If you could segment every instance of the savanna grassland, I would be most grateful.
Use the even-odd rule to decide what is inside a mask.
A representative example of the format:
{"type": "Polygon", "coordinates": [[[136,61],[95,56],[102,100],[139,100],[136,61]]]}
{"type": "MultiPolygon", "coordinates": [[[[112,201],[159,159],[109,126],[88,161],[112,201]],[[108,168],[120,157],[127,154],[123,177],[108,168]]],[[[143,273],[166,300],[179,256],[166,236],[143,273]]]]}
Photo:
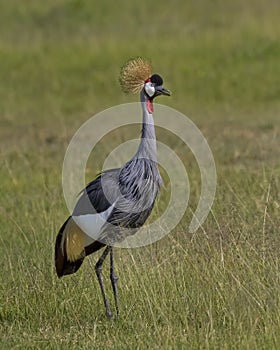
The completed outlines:
{"type": "MultiPolygon", "coordinates": [[[[280,169],[280,23],[279,18],[280,4],[277,0],[227,1],[112,1],[53,0],[45,1],[0,1],[0,295],[0,349],[280,349],[280,217],[279,213],[280,169]],[[158,100],[188,116],[203,132],[213,152],[217,171],[217,192],[211,212],[201,228],[191,235],[188,227],[198,200],[201,186],[199,169],[190,151],[178,139],[162,130],[157,130],[158,139],[173,148],[186,165],[190,183],[190,206],[181,222],[167,237],[152,245],[137,249],[116,249],[115,258],[119,278],[120,316],[107,321],[94,267],[98,254],[87,259],[78,273],[60,280],[55,275],[53,254],[56,233],[68,214],[62,193],[61,174],[64,155],[68,144],[77,128],[92,115],[114,105],[138,100],[139,97],[123,95],[118,82],[119,68],[127,59],[139,55],[152,59],[154,69],[163,75],[165,84],[173,93],[172,97],[158,100]]],[[[101,170],[104,159],[110,151],[123,141],[139,135],[138,126],[118,130],[102,140],[88,162],[87,173],[88,180],[101,170]]],[[[168,193],[163,190],[154,215],[166,204],[168,193]]],[[[108,294],[112,300],[107,262],[104,272],[108,294]]]]}

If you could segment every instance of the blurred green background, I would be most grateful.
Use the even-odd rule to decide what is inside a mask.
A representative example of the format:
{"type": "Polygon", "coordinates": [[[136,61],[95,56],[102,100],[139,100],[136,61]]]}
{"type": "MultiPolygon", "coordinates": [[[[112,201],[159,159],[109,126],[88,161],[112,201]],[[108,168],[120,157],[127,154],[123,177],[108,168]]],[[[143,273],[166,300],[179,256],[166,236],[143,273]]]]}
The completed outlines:
{"type": "MultiPolygon", "coordinates": [[[[279,211],[280,43],[279,0],[233,1],[208,0],[162,2],[154,1],[131,2],[126,0],[101,2],[76,0],[36,1],[0,0],[0,228],[0,267],[0,344],[3,349],[13,348],[130,349],[162,348],[207,349],[276,349],[280,347],[279,250],[279,211]],[[68,214],[63,198],[61,183],[62,162],[69,141],[78,127],[92,115],[116,104],[137,101],[139,97],[123,95],[118,82],[119,68],[127,59],[138,55],[150,58],[153,64],[153,71],[162,74],[165,84],[173,93],[172,97],[156,101],[177,109],[192,119],[205,135],[215,158],[218,177],[217,195],[212,211],[202,228],[192,235],[186,231],[191,218],[190,211],[170,236],[152,246],[137,250],[117,250],[116,261],[119,276],[121,316],[111,321],[105,319],[101,297],[93,269],[97,256],[91,256],[76,275],[60,280],[56,278],[53,265],[53,251],[56,232],[68,214]]],[[[187,166],[191,187],[191,208],[195,208],[200,194],[200,175],[195,160],[186,147],[173,137],[158,129],[158,139],[170,144],[187,166]]],[[[139,135],[139,129],[129,128],[108,136],[100,145],[88,166],[88,180],[100,170],[106,154],[123,140],[139,135]]],[[[168,194],[163,194],[158,205],[158,210],[167,203],[168,194]]]]}

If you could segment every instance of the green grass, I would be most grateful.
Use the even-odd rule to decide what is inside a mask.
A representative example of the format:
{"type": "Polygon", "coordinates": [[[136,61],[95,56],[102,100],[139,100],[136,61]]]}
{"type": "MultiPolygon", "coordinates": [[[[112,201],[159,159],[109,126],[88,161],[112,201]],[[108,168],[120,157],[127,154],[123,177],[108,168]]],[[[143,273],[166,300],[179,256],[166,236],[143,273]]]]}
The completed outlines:
{"type": "MultiPolygon", "coordinates": [[[[279,2],[255,0],[246,3],[240,0],[232,2],[199,0],[194,2],[176,1],[165,3],[143,1],[137,5],[126,0],[94,3],[89,1],[65,0],[42,2],[31,0],[27,3],[13,0],[8,2],[0,1],[0,141],[0,268],[0,348],[7,349],[111,349],[280,349],[280,299],[279,295],[280,269],[279,251],[280,203],[279,101],[280,85],[279,2]],[[68,214],[63,198],[61,183],[62,162],[68,143],[76,129],[93,114],[116,104],[135,101],[136,97],[123,95],[118,84],[119,67],[129,58],[138,55],[152,58],[154,70],[163,75],[166,86],[173,91],[172,98],[157,101],[177,109],[190,117],[204,133],[213,152],[216,163],[218,179],[217,194],[211,213],[201,229],[192,235],[187,230],[191,217],[190,209],[177,228],[167,237],[151,246],[134,250],[117,249],[115,260],[119,277],[120,317],[106,320],[99,288],[93,268],[98,256],[94,255],[87,259],[78,274],[58,280],[53,267],[54,242],[57,231],[68,214]]],[[[188,170],[191,188],[190,206],[195,209],[200,191],[200,177],[196,162],[186,147],[171,135],[158,129],[158,139],[172,147],[183,160],[188,170]]],[[[87,177],[92,178],[101,168],[105,155],[119,143],[139,134],[139,129],[129,128],[114,133],[100,143],[97,154],[89,161],[87,177]]],[[[158,205],[160,210],[169,196],[164,191],[158,205]]],[[[111,300],[110,284],[107,277],[106,285],[111,300]]],[[[108,278],[109,270],[106,264],[104,273],[108,278]]]]}

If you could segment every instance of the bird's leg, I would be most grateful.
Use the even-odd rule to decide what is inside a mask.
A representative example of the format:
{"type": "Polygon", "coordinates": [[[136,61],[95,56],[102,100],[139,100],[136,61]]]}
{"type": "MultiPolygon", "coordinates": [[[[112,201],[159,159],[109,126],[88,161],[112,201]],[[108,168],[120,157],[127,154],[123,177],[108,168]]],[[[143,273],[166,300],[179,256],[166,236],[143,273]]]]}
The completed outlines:
{"type": "Polygon", "coordinates": [[[115,275],[114,266],[113,251],[113,247],[110,247],[110,277],[112,285],[112,287],[114,295],[115,303],[117,314],[119,314],[118,299],[117,284],[118,278],[116,274],[115,275]]]}
{"type": "Polygon", "coordinates": [[[103,253],[97,262],[95,266],[95,269],[99,283],[101,290],[105,306],[106,310],[106,314],[108,318],[112,318],[112,314],[109,303],[106,296],[103,282],[102,277],[102,267],[103,263],[111,248],[110,246],[107,246],[104,251],[103,253]]]}

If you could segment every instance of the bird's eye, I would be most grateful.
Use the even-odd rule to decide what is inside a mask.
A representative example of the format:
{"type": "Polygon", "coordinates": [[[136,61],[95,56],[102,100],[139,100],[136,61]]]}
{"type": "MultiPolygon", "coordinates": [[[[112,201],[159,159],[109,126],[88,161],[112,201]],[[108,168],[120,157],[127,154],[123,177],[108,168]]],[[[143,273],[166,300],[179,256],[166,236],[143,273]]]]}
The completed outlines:
{"type": "Polygon", "coordinates": [[[151,82],[147,82],[145,85],[145,91],[149,97],[152,97],[155,93],[155,88],[153,83],[151,82]]]}

